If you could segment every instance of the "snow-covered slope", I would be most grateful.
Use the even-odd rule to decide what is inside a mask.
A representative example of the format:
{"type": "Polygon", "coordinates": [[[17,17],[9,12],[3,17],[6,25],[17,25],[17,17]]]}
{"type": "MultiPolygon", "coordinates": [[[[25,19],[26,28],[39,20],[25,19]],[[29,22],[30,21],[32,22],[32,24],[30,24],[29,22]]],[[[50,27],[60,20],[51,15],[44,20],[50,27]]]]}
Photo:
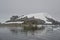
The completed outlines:
{"type": "MultiPolygon", "coordinates": [[[[23,15],[16,19],[18,20],[27,16],[29,18],[33,17],[37,19],[41,19],[45,21],[46,23],[50,23],[52,22],[48,22],[46,17],[55,19],[52,17],[47,13],[30,13],[32,14],[23,15]]],[[[11,23],[18,23],[16,22],[8,22],[11,23]]]]}
{"type": "Polygon", "coordinates": [[[46,17],[51,18],[55,19],[47,13],[33,13],[31,14],[26,15],[23,17],[27,16],[29,18],[34,16],[36,18],[44,20],[46,23],[52,23],[45,20],[47,20],[46,17]]]}

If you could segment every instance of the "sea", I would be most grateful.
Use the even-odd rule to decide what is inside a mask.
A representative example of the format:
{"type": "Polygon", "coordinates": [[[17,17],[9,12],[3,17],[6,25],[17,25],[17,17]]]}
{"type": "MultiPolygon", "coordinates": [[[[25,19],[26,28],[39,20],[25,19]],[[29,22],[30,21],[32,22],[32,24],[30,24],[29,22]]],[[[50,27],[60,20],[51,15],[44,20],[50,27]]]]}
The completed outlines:
{"type": "Polygon", "coordinates": [[[53,26],[49,26],[51,25],[47,26],[44,26],[46,27],[42,30],[38,30],[32,31],[33,30],[29,31],[22,30],[24,29],[21,27],[10,27],[6,26],[4,27],[0,27],[0,40],[60,40],[60,26],[55,26],[57,25],[53,26]]]}

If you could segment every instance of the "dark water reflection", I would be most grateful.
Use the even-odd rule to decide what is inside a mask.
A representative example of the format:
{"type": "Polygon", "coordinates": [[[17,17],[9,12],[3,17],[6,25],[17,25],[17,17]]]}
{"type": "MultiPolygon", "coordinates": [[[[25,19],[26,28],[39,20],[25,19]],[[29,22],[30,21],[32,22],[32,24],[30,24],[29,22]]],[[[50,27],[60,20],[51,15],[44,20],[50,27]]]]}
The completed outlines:
{"type": "Polygon", "coordinates": [[[0,27],[0,40],[60,40],[60,26],[53,26],[53,28],[52,30],[52,26],[45,26],[45,29],[41,30],[29,31],[22,30],[22,28],[20,27],[0,27]]]}

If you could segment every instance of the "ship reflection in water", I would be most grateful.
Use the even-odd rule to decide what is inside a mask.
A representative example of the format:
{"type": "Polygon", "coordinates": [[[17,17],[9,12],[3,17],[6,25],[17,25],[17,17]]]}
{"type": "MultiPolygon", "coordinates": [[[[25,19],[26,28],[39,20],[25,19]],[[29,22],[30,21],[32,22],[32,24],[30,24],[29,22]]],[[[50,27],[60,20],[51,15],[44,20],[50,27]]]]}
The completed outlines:
{"type": "Polygon", "coordinates": [[[60,40],[60,26],[54,25],[56,26],[43,26],[43,28],[39,29],[34,30],[36,29],[32,30],[33,29],[27,30],[29,29],[25,30],[27,29],[20,27],[1,27],[0,30],[0,40],[60,40]]]}

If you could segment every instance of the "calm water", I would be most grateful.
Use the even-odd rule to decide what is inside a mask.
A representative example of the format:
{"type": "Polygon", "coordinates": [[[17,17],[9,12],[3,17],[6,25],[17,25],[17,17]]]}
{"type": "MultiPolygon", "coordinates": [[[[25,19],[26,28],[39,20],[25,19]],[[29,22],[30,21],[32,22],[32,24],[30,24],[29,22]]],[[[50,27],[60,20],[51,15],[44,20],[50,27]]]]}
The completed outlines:
{"type": "Polygon", "coordinates": [[[56,27],[52,29],[52,27],[50,26],[46,27],[44,27],[46,28],[42,30],[30,31],[25,31],[21,29],[23,28],[19,27],[15,28],[16,27],[0,27],[0,40],[60,40],[60,27],[57,27],[56,25],[56,27]],[[14,30],[13,31],[13,29],[14,29],[14,30]]]}

